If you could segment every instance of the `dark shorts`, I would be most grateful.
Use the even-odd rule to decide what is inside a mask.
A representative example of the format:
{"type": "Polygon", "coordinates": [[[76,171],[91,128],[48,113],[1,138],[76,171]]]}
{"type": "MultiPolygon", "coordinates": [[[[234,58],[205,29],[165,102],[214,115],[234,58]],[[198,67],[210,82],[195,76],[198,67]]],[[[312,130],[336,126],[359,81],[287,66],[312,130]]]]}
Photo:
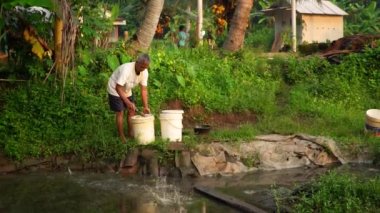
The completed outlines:
{"type": "MultiPolygon", "coordinates": [[[[117,112],[123,111],[128,108],[127,107],[125,103],[124,103],[120,97],[116,96],[115,96],[108,94],[109,105],[111,110],[117,112]]],[[[133,96],[128,97],[129,100],[134,103],[134,99],[133,96]]]]}

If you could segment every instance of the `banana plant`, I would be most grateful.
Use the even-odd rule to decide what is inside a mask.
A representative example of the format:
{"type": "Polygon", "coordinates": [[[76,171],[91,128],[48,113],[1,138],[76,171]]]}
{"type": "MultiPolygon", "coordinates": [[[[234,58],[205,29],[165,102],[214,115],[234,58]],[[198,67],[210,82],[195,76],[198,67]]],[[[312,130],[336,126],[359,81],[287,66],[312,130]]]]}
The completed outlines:
{"type": "Polygon", "coordinates": [[[8,11],[9,11],[16,6],[28,5],[36,5],[46,7],[51,7],[52,5],[50,0],[40,0],[42,1],[36,0],[2,0],[0,3],[0,16],[2,17],[0,20],[0,46],[5,45],[6,33],[5,26],[6,28],[6,21],[5,17],[8,13],[8,11]]]}

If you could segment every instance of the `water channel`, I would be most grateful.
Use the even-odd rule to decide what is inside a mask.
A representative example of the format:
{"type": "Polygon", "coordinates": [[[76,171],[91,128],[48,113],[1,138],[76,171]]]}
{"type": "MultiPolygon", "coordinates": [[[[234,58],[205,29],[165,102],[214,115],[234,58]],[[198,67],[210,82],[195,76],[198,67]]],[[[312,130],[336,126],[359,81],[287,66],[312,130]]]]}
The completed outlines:
{"type": "Polygon", "coordinates": [[[347,172],[367,176],[380,175],[380,168],[367,165],[352,165],[333,166],[328,168],[302,168],[271,171],[259,171],[230,176],[187,178],[159,178],[136,176],[123,176],[119,174],[109,174],[82,172],[74,172],[50,173],[34,172],[26,174],[11,174],[0,176],[0,212],[135,212],[139,213],[166,212],[242,212],[225,204],[209,198],[195,191],[194,186],[199,185],[208,187],[237,198],[248,203],[270,212],[274,211],[276,207],[272,194],[292,189],[330,170],[335,170],[339,172],[347,172]]]}

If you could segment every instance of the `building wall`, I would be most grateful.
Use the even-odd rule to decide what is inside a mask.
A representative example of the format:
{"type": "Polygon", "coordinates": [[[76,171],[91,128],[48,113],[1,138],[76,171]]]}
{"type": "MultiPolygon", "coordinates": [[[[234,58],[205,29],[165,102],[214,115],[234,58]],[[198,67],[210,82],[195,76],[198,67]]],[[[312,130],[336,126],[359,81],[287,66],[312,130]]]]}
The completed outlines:
{"type": "MultiPolygon", "coordinates": [[[[279,10],[274,14],[275,20],[275,36],[281,36],[282,38],[282,44],[289,42],[291,42],[291,11],[289,10],[279,10]],[[285,34],[287,34],[287,37],[285,38],[285,34]],[[288,41],[284,40],[284,39],[288,39],[288,41]]],[[[302,39],[302,25],[301,21],[298,16],[297,19],[297,41],[301,41],[302,39]]]]}
{"type": "Polygon", "coordinates": [[[319,15],[315,15],[301,14],[302,26],[302,40],[298,43],[308,42],[306,43],[332,41],[343,37],[343,16],[335,16],[319,15]]]}
{"type": "Polygon", "coordinates": [[[287,31],[291,32],[291,12],[289,11],[282,10],[275,13],[275,35],[281,35],[287,31]]]}

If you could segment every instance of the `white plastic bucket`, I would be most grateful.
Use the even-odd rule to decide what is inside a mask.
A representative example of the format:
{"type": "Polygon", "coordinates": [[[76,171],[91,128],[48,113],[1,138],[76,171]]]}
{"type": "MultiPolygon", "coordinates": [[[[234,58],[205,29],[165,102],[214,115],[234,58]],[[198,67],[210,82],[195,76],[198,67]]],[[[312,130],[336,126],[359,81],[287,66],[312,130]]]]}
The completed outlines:
{"type": "Polygon", "coordinates": [[[375,122],[376,123],[380,123],[380,109],[370,109],[366,111],[366,117],[367,121],[375,122]]]}
{"type": "Polygon", "coordinates": [[[182,110],[162,110],[160,114],[161,136],[164,140],[168,139],[171,142],[178,142],[182,141],[182,128],[183,130],[182,120],[183,116],[181,115],[185,112],[182,110]]]}
{"type": "Polygon", "coordinates": [[[146,115],[142,116],[140,115],[136,115],[131,118],[131,122],[133,126],[133,134],[138,143],[144,145],[148,144],[154,141],[155,140],[154,129],[154,116],[152,115],[146,115]]]}

